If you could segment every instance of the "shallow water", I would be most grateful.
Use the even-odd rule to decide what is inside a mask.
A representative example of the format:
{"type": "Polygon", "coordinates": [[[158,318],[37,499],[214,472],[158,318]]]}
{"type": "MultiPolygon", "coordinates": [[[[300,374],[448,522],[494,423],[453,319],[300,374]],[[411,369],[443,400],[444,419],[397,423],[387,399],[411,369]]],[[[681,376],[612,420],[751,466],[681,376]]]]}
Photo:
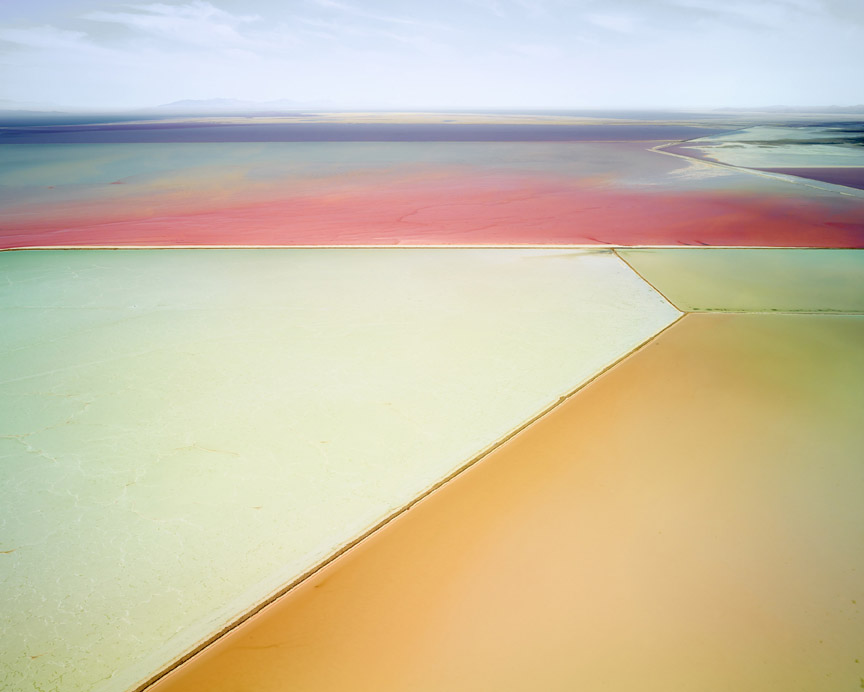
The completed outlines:
{"type": "Polygon", "coordinates": [[[0,193],[4,222],[0,235],[0,247],[99,245],[392,245],[456,244],[769,245],[856,247],[864,245],[864,198],[775,178],[713,166],[652,151],[649,143],[621,142],[424,142],[230,142],[165,144],[1,144],[0,193]]]}

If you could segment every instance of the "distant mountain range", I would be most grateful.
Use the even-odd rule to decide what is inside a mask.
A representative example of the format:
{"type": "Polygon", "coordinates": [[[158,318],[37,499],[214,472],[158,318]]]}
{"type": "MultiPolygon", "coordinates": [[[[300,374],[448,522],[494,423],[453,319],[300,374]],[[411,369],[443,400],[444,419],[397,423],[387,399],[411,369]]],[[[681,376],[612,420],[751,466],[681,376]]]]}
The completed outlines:
{"type": "Polygon", "coordinates": [[[721,112],[754,113],[776,113],[799,114],[841,114],[845,113],[856,114],[864,114],[864,104],[848,106],[838,106],[834,105],[830,106],[808,107],[779,105],[756,108],[740,108],[726,107],[713,109],[714,111],[721,112]]]}
{"type": "Polygon", "coordinates": [[[215,98],[213,99],[191,100],[181,100],[142,110],[187,114],[255,113],[287,111],[293,111],[313,108],[318,109],[335,107],[334,103],[325,101],[313,102],[306,102],[283,99],[268,101],[250,101],[226,98],[215,98]]]}
{"type": "Polygon", "coordinates": [[[51,103],[21,102],[8,99],[0,99],[0,112],[7,114],[57,115],[64,114],[76,114],[89,112],[127,114],[139,114],[156,113],[162,115],[177,114],[200,115],[227,114],[253,114],[316,109],[338,109],[337,104],[329,101],[297,101],[286,99],[266,101],[250,101],[227,98],[216,98],[212,99],[197,99],[180,100],[155,106],[136,108],[104,108],[88,109],[80,107],[64,106],[51,103]]]}

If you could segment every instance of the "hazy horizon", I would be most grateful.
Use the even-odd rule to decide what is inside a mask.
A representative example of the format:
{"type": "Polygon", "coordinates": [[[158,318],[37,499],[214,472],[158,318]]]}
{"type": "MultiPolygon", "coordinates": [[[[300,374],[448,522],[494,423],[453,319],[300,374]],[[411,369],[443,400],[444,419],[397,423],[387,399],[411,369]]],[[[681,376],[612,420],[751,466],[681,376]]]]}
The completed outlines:
{"type": "Polygon", "coordinates": [[[720,104],[697,106],[642,106],[634,105],[569,107],[537,105],[492,107],[481,105],[464,105],[448,108],[431,106],[423,107],[376,106],[367,104],[341,104],[322,102],[293,102],[289,99],[275,99],[268,101],[248,101],[240,99],[216,97],[211,99],[182,99],[168,103],[133,106],[105,105],[84,106],[45,102],[40,103],[24,102],[0,98],[0,112],[17,112],[41,115],[62,114],[72,115],[151,114],[155,116],[186,115],[192,116],[199,115],[250,116],[309,111],[341,113],[363,112],[448,113],[511,113],[571,115],[592,114],[609,117],[613,114],[705,114],[741,113],[812,114],[839,115],[864,113],[864,103],[840,103],[805,105],[787,104],[760,104],[731,106],[720,104]]]}

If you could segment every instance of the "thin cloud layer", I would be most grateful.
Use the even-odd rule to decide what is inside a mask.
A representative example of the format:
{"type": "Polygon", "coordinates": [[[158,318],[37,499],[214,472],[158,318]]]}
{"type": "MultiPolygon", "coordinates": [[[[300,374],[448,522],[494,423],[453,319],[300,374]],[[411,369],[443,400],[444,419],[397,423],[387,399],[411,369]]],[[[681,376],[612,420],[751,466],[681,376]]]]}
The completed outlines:
{"type": "Polygon", "coordinates": [[[85,13],[81,15],[84,20],[117,24],[144,35],[160,38],[180,44],[187,43],[195,45],[216,46],[233,46],[245,44],[250,40],[240,29],[243,25],[259,21],[260,17],[256,15],[243,16],[235,15],[220,9],[207,2],[197,0],[185,5],[169,5],[161,3],[129,6],[129,10],[120,12],[102,10],[85,13]]]}

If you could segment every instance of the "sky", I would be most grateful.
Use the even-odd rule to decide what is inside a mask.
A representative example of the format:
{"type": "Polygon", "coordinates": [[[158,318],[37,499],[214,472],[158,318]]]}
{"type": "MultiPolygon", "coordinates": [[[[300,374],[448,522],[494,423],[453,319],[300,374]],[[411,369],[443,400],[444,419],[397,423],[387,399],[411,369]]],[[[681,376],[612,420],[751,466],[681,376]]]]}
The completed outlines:
{"type": "Polygon", "coordinates": [[[5,0],[0,5],[0,107],[142,108],[187,99],[228,98],[255,101],[285,99],[298,104],[342,108],[424,109],[517,108],[679,108],[846,105],[864,104],[864,0],[436,0],[203,0],[151,2],[119,2],[107,0],[5,0]]]}

